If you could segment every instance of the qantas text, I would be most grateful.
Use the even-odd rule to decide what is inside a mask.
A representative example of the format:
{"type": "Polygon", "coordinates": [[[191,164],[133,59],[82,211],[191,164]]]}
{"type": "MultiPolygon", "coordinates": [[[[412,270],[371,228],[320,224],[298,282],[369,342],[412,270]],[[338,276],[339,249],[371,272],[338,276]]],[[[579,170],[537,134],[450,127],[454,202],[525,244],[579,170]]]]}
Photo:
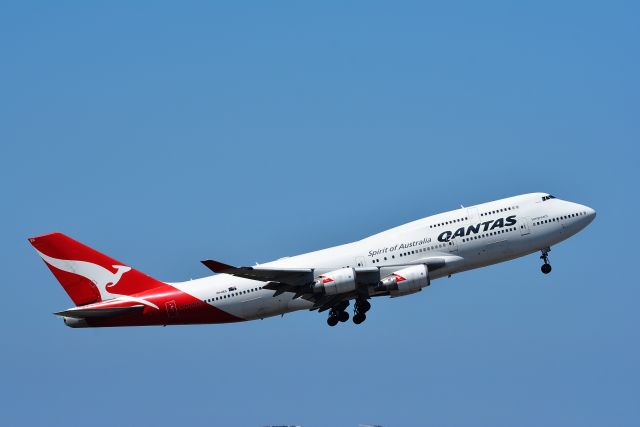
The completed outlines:
{"type": "Polygon", "coordinates": [[[514,225],[517,223],[516,216],[512,215],[505,218],[500,218],[496,220],[491,220],[474,225],[457,229],[455,232],[449,231],[442,232],[438,237],[438,241],[443,242],[447,242],[456,237],[463,237],[484,232],[498,228],[509,227],[514,225]]]}

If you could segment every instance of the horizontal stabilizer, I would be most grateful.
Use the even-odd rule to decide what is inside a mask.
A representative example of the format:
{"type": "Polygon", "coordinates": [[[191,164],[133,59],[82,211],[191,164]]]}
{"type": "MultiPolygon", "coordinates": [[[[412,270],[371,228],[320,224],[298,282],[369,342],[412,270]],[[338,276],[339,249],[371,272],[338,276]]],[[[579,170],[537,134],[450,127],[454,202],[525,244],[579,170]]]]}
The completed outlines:
{"type": "Polygon", "coordinates": [[[81,319],[92,318],[106,318],[137,313],[143,310],[144,305],[140,304],[140,305],[125,307],[97,308],[85,308],[71,309],[53,314],[64,317],[69,317],[81,319]]]}

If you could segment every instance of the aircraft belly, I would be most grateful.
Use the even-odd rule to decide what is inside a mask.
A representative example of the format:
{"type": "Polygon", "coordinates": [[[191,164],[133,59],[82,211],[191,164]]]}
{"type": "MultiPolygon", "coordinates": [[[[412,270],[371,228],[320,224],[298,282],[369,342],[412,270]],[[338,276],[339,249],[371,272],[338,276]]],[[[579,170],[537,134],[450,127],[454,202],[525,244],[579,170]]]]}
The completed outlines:
{"type": "Polygon", "coordinates": [[[263,318],[281,314],[290,311],[288,308],[288,301],[293,296],[289,293],[285,293],[275,297],[274,298],[270,292],[269,294],[263,295],[233,304],[228,307],[223,309],[228,312],[247,320],[251,320],[263,318]]]}

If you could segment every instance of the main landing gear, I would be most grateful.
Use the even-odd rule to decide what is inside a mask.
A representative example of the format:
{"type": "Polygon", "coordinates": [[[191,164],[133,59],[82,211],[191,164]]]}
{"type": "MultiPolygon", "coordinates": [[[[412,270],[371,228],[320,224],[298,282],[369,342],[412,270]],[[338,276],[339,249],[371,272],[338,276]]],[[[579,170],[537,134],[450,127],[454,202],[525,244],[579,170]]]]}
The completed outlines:
{"type": "Polygon", "coordinates": [[[541,267],[541,272],[545,274],[549,274],[552,270],[552,268],[550,264],[549,265],[548,254],[551,249],[547,247],[541,250],[542,255],[540,257],[544,262],[544,263],[541,267]]]}
{"type": "MultiPolygon", "coordinates": [[[[328,318],[327,319],[327,324],[332,327],[337,325],[340,322],[345,322],[349,320],[350,316],[346,309],[350,303],[347,300],[330,309],[328,318]]],[[[370,310],[371,305],[365,298],[359,298],[355,300],[353,322],[356,324],[360,324],[366,320],[366,312],[370,310]]]]}
{"type": "Polygon", "coordinates": [[[365,299],[357,299],[355,303],[354,310],[353,322],[356,324],[360,324],[366,320],[366,312],[370,310],[371,304],[365,299]]]}
{"type": "Polygon", "coordinates": [[[332,327],[337,325],[339,321],[344,323],[344,322],[348,321],[350,317],[349,313],[345,311],[349,304],[347,300],[342,303],[332,308],[329,312],[329,316],[327,320],[327,324],[332,327]]]}

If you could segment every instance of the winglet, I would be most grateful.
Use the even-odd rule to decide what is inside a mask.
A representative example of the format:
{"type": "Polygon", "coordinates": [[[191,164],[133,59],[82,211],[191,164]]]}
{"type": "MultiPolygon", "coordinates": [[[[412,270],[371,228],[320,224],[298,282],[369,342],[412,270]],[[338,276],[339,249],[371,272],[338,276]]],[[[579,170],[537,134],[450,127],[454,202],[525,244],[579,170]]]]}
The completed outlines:
{"type": "Polygon", "coordinates": [[[220,262],[213,260],[205,260],[201,261],[205,266],[211,270],[216,273],[222,273],[229,270],[234,269],[236,269],[236,267],[220,262]]]}

